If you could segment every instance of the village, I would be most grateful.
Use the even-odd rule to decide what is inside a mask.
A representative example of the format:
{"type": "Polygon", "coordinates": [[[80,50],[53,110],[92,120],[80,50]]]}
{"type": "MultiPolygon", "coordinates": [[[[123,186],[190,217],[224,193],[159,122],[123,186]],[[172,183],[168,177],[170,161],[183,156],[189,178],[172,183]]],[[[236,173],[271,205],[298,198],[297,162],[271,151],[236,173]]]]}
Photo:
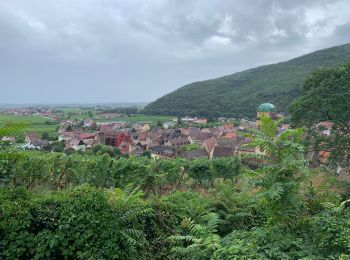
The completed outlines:
{"type": "MultiPolygon", "coordinates": [[[[36,132],[25,132],[25,137],[23,143],[18,143],[15,136],[4,136],[1,141],[16,143],[19,148],[30,150],[41,150],[51,152],[82,153],[90,151],[95,146],[106,146],[118,151],[121,156],[145,156],[156,158],[170,159],[178,157],[188,159],[227,157],[245,154],[261,154],[258,148],[249,146],[251,140],[244,135],[249,129],[259,129],[259,119],[264,116],[278,120],[285,117],[284,113],[278,112],[272,103],[264,103],[257,107],[256,120],[240,119],[239,121],[221,117],[214,123],[208,125],[208,119],[187,116],[162,122],[128,122],[128,115],[109,112],[100,113],[94,116],[94,119],[88,118],[80,121],[82,114],[93,117],[90,111],[78,115],[71,113],[64,119],[55,110],[46,108],[24,109],[9,109],[5,113],[23,116],[41,116],[57,123],[57,138],[49,140],[36,132]],[[112,121],[116,118],[120,120],[112,121]]],[[[306,155],[308,159],[322,163],[327,161],[329,157],[329,151],[313,151],[306,155]]],[[[323,135],[329,136],[332,126],[331,122],[323,122],[315,127],[320,128],[323,135]]],[[[289,124],[282,121],[278,129],[278,135],[290,128],[289,124]]]]}
{"type": "MultiPolygon", "coordinates": [[[[122,155],[139,156],[145,155],[155,158],[163,158],[167,159],[171,158],[180,157],[188,159],[226,157],[250,153],[260,153],[255,147],[249,147],[250,140],[243,135],[248,129],[255,128],[259,128],[259,118],[265,116],[277,119],[283,117],[283,113],[278,113],[273,104],[267,103],[263,103],[257,109],[257,120],[253,121],[242,119],[238,123],[222,117],[217,119],[217,126],[207,127],[208,120],[204,118],[189,117],[189,116],[161,123],[154,124],[148,123],[132,123],[127,121],[105,122],[101,122],[95,121],[89,118],[84,120],[74,120],[68,119],[60,120],[59,125],[57,132],[57,140],[53,141],[45,140],[38,134],[34,132],[26,132],[24,143],[19,146],[25,149],[34,149],[50,151],[59,151],[72,152],[76,151],[85,152],[97,145],[102,145],[111,147],[119,150],[122,155]],[[57,149],[58,143],[61,149],[57,149]]],[[[43,110],[42,112],[26,110],[21,113],[34,113],[45,116],[54,120],[59,120],[57,116],[49,111],[43,110]]],[[[116,113],[103,113],[98,117],[111,118],[116,117],[116,113]]],[[[281,124],[278,131],[279,134],[289,128],[289,124],[281,124]]],[[[5,136],[2,141],[15,142],[15,138],[10,136],[5,136]]],[[[125,115],[118,115],[119,118],[125,115]]],[[[17,109],[15,113],[20,113],[17,109]]]]}

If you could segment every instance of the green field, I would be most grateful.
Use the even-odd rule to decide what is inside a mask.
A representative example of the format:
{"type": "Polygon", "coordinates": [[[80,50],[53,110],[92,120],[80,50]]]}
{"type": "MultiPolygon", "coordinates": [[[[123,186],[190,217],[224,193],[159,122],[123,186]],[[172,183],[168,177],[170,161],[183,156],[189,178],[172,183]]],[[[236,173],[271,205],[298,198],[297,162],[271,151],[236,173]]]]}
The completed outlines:
{"type": "Polygon", "coordinates": [[[46,124],[46,122],[51,121],[53,121],[49,118],[48,118],[41,116],[26,116],[16,115],[0,114],[0,125],[7,124],[5,123],[20,122],[25,122],[29,125],[22,131],[21,135],[23,138],[23,133],[28,132],[34,132],[39,134],[40,135],[45,132],[49,133],[50,137],[54,138],[57,137],[57,133],[56,129],[58,125],[57,123],[55,124],[46,124]]]}
{"type": "Polygon", "coordinates": [[[150,115],[137,114],[127,117],[120,117],[109,119],[99,119],[96,121],[101,122],[109,122],[122,121],[136,123],[155,123],[160,120],[162,122],[172,121],[174,118],[174,116],[158,115],[150,115]]]}
{"type": "MultiPolygon", "coordinates": [[[[48,121],[52,121],[52,119],[41,116],[26,116],[16,115],[0,114],[0,125],[2,124],[14,122],[24,122],[28,123],[28,127],[25,128],[20,134],[16,134],[16,137],[24,137],[24,132],[34,132],[40,135],[45,132],[49,134],[52,139],[57,137],[57,130],[58,123],[54,124],[47,124],[48,121]]],[[[162,122],[171,121],[174,117],[170,116],[166,116],[137,114],[127,117],[120,117],[108,119],[103,119],[91,118],[94,120],[101,122],[109,122],[124,121],[134,123],[155,123],[159,120],[162,122]]],[[[77,108],[67,108],[64,112],[66,113],[71,112],[76,114],[72,115],[71,118],[72,119],[82,120],[88,118],[88,116],[84,114],[77,114],[85,111],[77,108]]],[[[97,111],[91,110],[95,116],[97,111]]]]}
{"type": "Polygon", "coordinates": [[[63,111],[64,111],[65,115],[63,118],[68,119],[68,113],[72,113],[69,117],[70,119],[75,120],[83,120],[88,118],[90,117],[86,114],[89,110],[93,113],[94,117],[90,119],[97,121],[98,122],[108,122],[125,121],[135,123],[139,122],[146,123],[155,123],[159,120],[163,122],[170,121],[174,118],[173,116],[159,115],[150,115],[138,114],[134,114],[128,117],[120,117],[105,119],[101,118],[101,119],[96,116],[96,112],[98,112],[93,108],[89,109],[71,108],[58,108],[63,111]]]}
{"type": "Polygon", "coordinates": [[[64,112],[64,116],[63,114],[56,114],[62,119],[80,120],[84,120],[88,118],[90,117],[87,114],[88,111],[91,111],[95,116],[96,112],[94,109],[95,108],[87,109],[82,109],[78,107],[58,107],[57,109],[62,111],[64,112]]]}

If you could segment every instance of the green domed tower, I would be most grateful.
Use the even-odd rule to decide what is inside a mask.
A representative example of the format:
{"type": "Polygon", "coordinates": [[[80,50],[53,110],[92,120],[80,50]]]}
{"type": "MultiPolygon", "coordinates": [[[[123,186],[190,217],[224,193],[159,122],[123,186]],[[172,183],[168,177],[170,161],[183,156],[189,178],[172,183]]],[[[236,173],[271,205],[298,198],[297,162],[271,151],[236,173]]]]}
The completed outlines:
{"type": "Polygon", "coordinates": [[[272,113],[270,112],[275,112],[275,106],[273,104],[269,103],[264,103],[260,105],[259,105],[257,110],[259,111],[257,112],[267,112],[272,113]]]}
{"type": "Polygon", "coordinates": [[[274,105],[270,103],[264,103],[260,105],[259,105],[257,109],[257,125],[259,128],[259,122],[261,117],[269,117],[275,119],[276,117],[276,109],[274,105]]]}

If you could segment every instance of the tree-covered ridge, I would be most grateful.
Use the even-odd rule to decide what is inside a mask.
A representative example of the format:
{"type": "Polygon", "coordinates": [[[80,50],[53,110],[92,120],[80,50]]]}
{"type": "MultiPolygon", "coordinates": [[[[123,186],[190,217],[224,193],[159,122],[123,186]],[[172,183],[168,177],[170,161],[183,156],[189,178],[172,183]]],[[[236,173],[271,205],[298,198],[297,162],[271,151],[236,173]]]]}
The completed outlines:
{"type": "Polygon", "coordinates": [[[277,110],[286,111],[286,108],[300,93],[302,83],[312,71],[320,67],[331,67],[343,64],[350,60],[350,43],[311,53],[288,61],[275,64],[262,66],[215,79],[188,84],[162,97],[145,107],[145,112],[152,114],[183,115],[204,116],[247,116],[251,117],[255,116],[256,108],[260,103],[266,102],[270,102],[276,105],[277,110]]]}

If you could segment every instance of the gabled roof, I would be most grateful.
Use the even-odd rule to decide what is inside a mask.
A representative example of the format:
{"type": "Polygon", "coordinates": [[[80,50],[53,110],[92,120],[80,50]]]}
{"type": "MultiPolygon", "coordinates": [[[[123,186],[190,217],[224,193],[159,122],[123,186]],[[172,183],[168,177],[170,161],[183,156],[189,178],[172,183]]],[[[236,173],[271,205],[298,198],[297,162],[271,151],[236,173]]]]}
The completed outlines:
{"type": "Polygon", "coordinates": [[[229,132],[227,133],[225,133],[222,137],[222,138],[229,139],[235,139],[237,135],[235,134],[237,133],[229,132]]]}
{"type": "Polygon", "coordinates": [[[150,148],[157,146],[161,145],[160,144],[160,143],[156,141],[152,141],[148,146],[150,148]]]}
{"type": "Polygon", "coordinates": [[[215,146],[214,149],[213,153],[213,157],[226,157],[233,156],[234,154],[235,149],[230,147],[219,146],[215,146]]]}
{"type": "Polygon", "coordinates": [[[84,143],[80,140],[78,139],[71,139],[73,140],[69,141],[68,146],[71,147],[81,145],[84,143]]]}
{"type": "Polygon", "coordinates": [[[101,131],[99,132],[108,132],[113,131],[113,126],[107,125],[101,125],[99,130],[101,131]]]}
{"type": "Polygon", "coordinates": [[[206,141],[204,140],[208,139],[213,136],[213,134],[209,132],[200,132],[199,136],[197,138],[193,138],[200,141],[206,141]]]}
{"type": "Polygon", "coordinates": [[[85,145],[92,146],[94,143],[94,139],[84,139],[83,142],[85,145]]]}
{"type": "Polygon", "coordinates": [[[34,142],[38,140],[40,140],[40,139],[37,133],[27,133],[26,136],[30,142],[34,142]]]}
{"type": "Polygon", "coordinates": [[[145,146],[153,142],[149,140],[147,141],[140,141],[140,144],[143,146],[145,146]]]}
{"type": "Polygon", "coordinates": [[[181,131],[182,134],[187,136],[190,135],[190,130],[187,128],[182,128],[181,131]]]}
{"type": "Polygon", "coordinates": [[[155,146],[151,148],[151,151],[154,153],[159,154],[163,154],[164,152],[168,152],[170,151],[174,153],[176,151],[176,147],[170,147],[172,146],[166,147],[159,146],[155,146]]]}
{"type": "Polygon", "coordinates": [[[139,139],[141,140],[145,140],[146,139],[148,134],[146,133],[148,132],[142,132],[140,133],[139,134],[139,139]]]}
{"type": "Polygon", "coordinates": [[[180,138],[170,139],[169,141],[172,146],[176,146],[180,145],[189,144],[189,141],[187,137],[184,137],[180,138]]]}
{"type": "Polygon", "coordinates": [[[228,147],[233,148],[237,146],[238,144],[239,146],[240,141],[236,140],[228,139],[222,139],[218,142],[218,146],[224,147],[228,147]]]}
{"type": "Polygon", "coordinates": [[[197,149],[199,150],[188,151],[184,151],[180,153],[180,156],[184,158],[190,159],[194,159],[199,158],[208,157],[208,153],[203,149],[197,149]]]}
{"type": "Polygon", "coordinates": [[[1,140],[2,141],[6,141],[15,142],[16,140],[16,138],[12,136],[3,136],[1,140]]]}
{"type": "Polygon", "coordinates": [[[203,142],[203,146],[208,154],[210,154],[213,149],[217,143],[217,139],[213,137],[212,137],[208,139],[207,139],[203,142]]]}
{"type": "Polygon", "coordinates": [[[87,133],[80,133],[79,135],[78,133],[78,138],[83,139],[91,139],[95,138],[95,134],[87,133]]]}
{"type": "Polygon", "coordinates": [[[200,129],[199,128],[191,127],[187,130],[189,130],[189,133],[191,137],[194,136],[199,135],[200,131],[200,129]]]}

